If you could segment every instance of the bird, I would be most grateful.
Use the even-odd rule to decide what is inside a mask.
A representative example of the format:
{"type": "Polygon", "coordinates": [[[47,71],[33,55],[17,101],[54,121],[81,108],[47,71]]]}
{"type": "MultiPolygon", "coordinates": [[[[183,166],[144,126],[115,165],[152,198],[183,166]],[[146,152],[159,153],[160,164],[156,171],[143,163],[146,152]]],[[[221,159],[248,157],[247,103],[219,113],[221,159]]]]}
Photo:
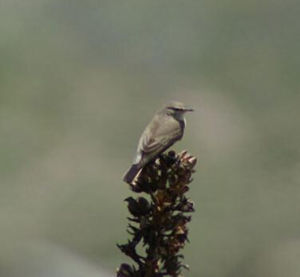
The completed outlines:
{"type": "Polygon", "coordinates": [[[186,112],[190,112],[194,109],[185,106],[183,103],[176,101],[172,101],[162,109],[156,112],[154,116],[143,132],[139,140],[135,157],[133,163],[123,177],[123,181],[129,184],[133,182],[145,165],[152,161],[176,142],[183,137],[186,121],[184,116],[186,112]]]}

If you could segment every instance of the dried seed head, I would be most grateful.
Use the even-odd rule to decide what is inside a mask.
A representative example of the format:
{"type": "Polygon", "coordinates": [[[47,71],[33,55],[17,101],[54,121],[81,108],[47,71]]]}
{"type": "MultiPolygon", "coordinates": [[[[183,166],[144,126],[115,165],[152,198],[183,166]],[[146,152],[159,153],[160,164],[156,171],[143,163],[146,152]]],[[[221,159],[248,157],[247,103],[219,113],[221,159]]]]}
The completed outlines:
{"type": "Polygon", "coordinates": [[[187,223],[191,220],[191,216],[187,216],[186,213],[194,212],[194,203],[185,196],[190,187],[191,177],[198,159],[185,151],[177,154],[173,151],[169,151],[168,154],[163,154],[154,161],[145,166],[134,184],[130,186],[132,191],[147,194],[149,200],[143,197],[129,197],[124,200],[128,203],[129,211],[133,217],[128,218],[131,221],[128,227],[128,232],[133,238],[123,245],[118,245],[122,252],[133,259],[137,263],[138,268],[132,267],[126,264],[122,264],[118,270],[117,277],[142,277],[146,276],[157,277],[169,276],[176,277],[180,277],[181,270],[186,267],[181,260],[184,257],[178,253],[185,245],[188,240],[188,232],[187,223]],[[141,242],[145,248],[143,257],[138,254],[137,247],[141,242]]]}

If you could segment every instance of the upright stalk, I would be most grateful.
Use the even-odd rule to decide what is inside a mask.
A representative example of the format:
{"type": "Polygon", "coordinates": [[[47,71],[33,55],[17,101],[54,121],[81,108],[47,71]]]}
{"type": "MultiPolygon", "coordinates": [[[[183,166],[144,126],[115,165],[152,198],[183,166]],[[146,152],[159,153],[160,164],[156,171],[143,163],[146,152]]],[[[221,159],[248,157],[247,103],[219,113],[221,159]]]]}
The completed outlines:
{"type": "Polygon", "coordinates": [[[162,154],[156,160],[149,164],[144,168],[134,184],[130,185],[131,190],[138,194],[143,193],[145,197],[141,196],[135,197],[129,197],[124,200],[128,202],[128,208],[130,215],[128,218],[129,222],[127,230],[131,237],[126,244],[117,245],[123,253],[130,257],[135,263],[133,266],[125,263],[121,264],[117,271],[117,277],[158,277],[167,276],[176,277],[181,276],[182,268],[189,268],[182,261],[184,256],[178,252],[185,246],[185,242],[188,241],[188,232],[187,223],[191,221],[191,217],[189,213],[194,212],[194,203],[185,195],[189,189],[189,185],[192,181],[192,176],[197,159],[185,151],[177,154],[173,151],[169,151],[168,154],[162,154]],[[138,255],[137,246],[142,244],[143,253],[138,255]]]}

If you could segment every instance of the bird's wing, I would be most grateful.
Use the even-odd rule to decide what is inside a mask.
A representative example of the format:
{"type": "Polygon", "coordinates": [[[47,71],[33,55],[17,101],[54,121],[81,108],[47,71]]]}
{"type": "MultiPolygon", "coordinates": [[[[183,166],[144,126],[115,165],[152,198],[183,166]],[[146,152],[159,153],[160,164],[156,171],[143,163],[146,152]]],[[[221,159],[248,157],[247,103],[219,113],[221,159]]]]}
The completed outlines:
{"type": "Polygon", "coordinates": [[[138,150],[145,154],[157,155],[168,147],[181,137],[182,133],[181,125],[178,121],[173,118],[168,116],[162,117],[155,117],[145,130],[143,134],[139,143],[138,150]]]}

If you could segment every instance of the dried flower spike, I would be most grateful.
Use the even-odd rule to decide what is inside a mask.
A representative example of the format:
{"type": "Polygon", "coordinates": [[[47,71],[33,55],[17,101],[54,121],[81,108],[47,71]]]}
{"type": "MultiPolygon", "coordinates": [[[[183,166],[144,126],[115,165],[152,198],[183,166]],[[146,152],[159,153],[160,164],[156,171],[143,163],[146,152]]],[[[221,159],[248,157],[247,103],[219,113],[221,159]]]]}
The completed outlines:
{"type": "Polygon", "coordinates": [[[187,269],[188,267],[182,263],[183,255],[178,254],[188,240],[188,231],[187,224],[192,219],[187,213],[194,212],[194,204],[186,195],[192,180],[191,177],[194,172],[194,168],[198,160],[186,151],[177,154],[173,151],[169,151],[168,154],[162,154],[154,161],[150,163],[144,168],[134,184],[129,185],[132,191],[138,193],[144,193],[146,197],[129,197],[124,200],[128,203],[128,209],[130,214],[127,232],[133,237],[126,244],[118,245],[119,249],[136,263],[136,265],[122,264],[117,271],[117,277],[160,277],[164,276],[179,277],[183,268],[187,269]],[[140,243],[144,246],[144,255],[138,254],[137,247],[140,243]]]}

